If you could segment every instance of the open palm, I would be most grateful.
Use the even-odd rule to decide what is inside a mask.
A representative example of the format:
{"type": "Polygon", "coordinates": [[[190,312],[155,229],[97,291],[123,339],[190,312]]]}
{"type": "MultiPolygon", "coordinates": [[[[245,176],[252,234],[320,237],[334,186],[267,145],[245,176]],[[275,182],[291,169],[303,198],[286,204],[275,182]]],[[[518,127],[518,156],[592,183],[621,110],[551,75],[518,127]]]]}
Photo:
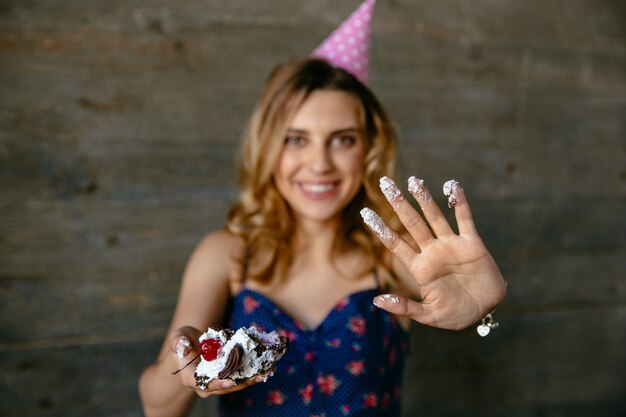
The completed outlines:
{"type": "Polygon", "coordinates": [[[376,305],[392,313],[408,317],[423,324],[448,329],[462,329],[476,322],[493,310],[506,294],[506,285],[500,271],[476,230],[465,194],[459,184],[454,181],[446,182],[450,205],[454,206],[459,233],[454,232],[441,211],[422,182],[414,177],[409,178],[409,190],[422,208],[423,218],[402,195],[396,184],[385,176],[381,181],[381,188],[407,230],[418,246],[417,250],[392,230],[372,210],[364,209],[362,213],[365,221],[406,268],[419,289],[418,300],[390,294],[379,296],[374,301],[376,305]]]}

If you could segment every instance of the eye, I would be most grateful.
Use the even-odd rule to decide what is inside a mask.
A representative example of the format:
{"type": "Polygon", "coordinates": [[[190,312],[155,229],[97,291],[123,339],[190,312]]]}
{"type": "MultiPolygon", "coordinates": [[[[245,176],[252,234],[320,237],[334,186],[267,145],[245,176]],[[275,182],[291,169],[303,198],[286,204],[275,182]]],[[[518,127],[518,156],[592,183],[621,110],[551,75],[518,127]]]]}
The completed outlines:
{"type": "Polygon", "coordinates": [[[333,138],[331,142],[333,146],[348,147],[353,145],[356,143],[356,139],[354,136],[346,135],[340,135],[342,136],[337,136],[333,138]]]}
{"type": "Polygon", "coordinates": [[[296,146],[301,146],[305,144],[306,142],[306,138],[296,135],[290,135],[285,138],[284,144],[285,142],[285,145],[296,146]]]}

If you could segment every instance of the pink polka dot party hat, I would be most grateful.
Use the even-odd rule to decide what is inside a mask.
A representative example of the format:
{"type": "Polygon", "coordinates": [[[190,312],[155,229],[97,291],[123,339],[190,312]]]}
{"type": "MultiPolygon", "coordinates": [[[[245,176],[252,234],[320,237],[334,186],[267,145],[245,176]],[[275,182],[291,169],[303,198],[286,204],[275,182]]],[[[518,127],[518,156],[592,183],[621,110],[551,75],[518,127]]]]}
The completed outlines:
{"type": "Polygon", "coordinates": [[[367,84],[369,71],[369,56],[371,40],[371,22],[374,10],[375,0],[365,0],[341,25],[312,52],[311,56],[324,59],[334,66],[344,69],[359,79],[363,84],[367,84]]]}

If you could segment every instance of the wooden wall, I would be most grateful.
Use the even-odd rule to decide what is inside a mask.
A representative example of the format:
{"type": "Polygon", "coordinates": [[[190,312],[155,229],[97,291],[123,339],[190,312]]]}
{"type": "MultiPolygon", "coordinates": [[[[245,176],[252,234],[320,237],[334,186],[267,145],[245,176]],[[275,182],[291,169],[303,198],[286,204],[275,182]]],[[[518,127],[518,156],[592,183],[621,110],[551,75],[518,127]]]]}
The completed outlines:
{"type": "MultiPolygon", "coordinates": [[[[233,160],[242,128],[269,70],[279,61],[308,54],[360,2],[356,0],[181,0],[175,1],[101,0],[0,0],[0,416],[141,416],[136,384],[140,371],[155,358],[175,302],[182,268],[193,246],[206,232],[220,227],[237,188],[233,160]]],[[[510,296],[496,314],[502,326],[484,340],[472,330],[449,332],[414,326],[405,394],[405,416],[616,416],[625,414],[626,358],[626,125],[626,3],[620,0],[436,0],[379,0],[375,19],[371,85],[396,119],[401,131],[400,179],[415,173],[436,189],[448,178],[460,180],[468,193],[481,233],[507,276],[510,296]]],[[[213,415],[210,402],[204,402],[193,415],[213,415]]]]}

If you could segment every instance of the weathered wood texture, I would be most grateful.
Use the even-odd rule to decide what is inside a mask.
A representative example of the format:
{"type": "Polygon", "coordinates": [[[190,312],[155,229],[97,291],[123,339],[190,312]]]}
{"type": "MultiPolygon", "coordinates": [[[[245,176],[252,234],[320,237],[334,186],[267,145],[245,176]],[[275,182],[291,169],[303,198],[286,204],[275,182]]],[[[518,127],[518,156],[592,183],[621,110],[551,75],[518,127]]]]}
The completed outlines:
{"type": "MultiPolygon", "coordinates": [[[[141,369],[154,359],[174,305],[181,271],[191,248],[205,232],[220,227],[236,191],[234,160],[240,133],[267,73],[277,62],[309,53],[360,1],[195,0],[159,1],[2,0],[0,12],[0,416],[141,416],[136,384],[141,369]]],[[[624,416],[626,376],[626,145],[626,3],[620,0],[538,1],[380,0],[375,19],[371,85],[394,116],[401,131],[400,179],[416,173],[434,187],[453,176],[465,185],[481,233],[510,281],[509,297],[497,313],[502,327],[484,340],[472,330],[448,332],[415,326],[405,392],[405,416],[624,416]]],[[[194,415],[212,415],[211,402],[203,402],[194,415]]]]}

